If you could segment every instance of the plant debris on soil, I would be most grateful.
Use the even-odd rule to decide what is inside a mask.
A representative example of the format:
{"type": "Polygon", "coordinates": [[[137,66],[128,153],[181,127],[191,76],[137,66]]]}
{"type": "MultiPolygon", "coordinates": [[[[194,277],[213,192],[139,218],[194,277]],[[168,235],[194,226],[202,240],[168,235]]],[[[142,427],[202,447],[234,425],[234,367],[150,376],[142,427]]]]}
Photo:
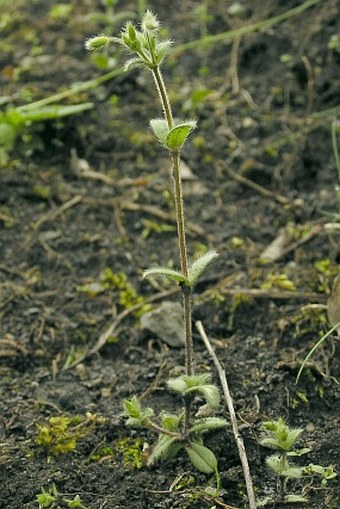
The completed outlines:
{"type": "MultiPolygon", "coordinates": [[[[192,259],[209,247],[220,253],[194,291],[194,320],[201,320],[227,375],[258,498],[275,497],[276,481],[265,464],[268,450],[259,445],[262,422],[282,418],[291,426],[305,429],[298,443],[312,450],[296,463],[332,466],[339,476],[322,485],[319,478],[288,481],[288,493],[304,493],[310,502],[293,507],[336,509],[340,507],[340,399],[339,340],[333,332],[310,357],[296,385],[296,376],[306,355],[331,326],[326,308],[339,313],[339,294],[331,290],[339,269],[339,186],[330,126],[340,115],[340,21],[338,0],[193,1],[187,0],[117,1],[113,15],[105,16],[105,1],[2,0],[0,54],[1,112],[5,112],[63,92],[62,107],[91,103],[83,110],[54,119],[28,120],[17,129],[14,120],[9,129],[1,116],[2,133],[15,133],[15,140],[1,151],[0,177],[0,506],[7,509],[38,508],[37,495],[56,488],[59,498],[53,507],[72,507],[68,501],[80,499],[85,509],[247,507],[245,484],[231,428],[212,433],[207,442],[218,458],[222,491],[215,501],[203,490],[215,481],[195,470],[185,456],[147,468],[146,458],[155,438],[151,432],[126,428],[122,414],[122,400],[135,394],[151,407],[176,411],[181,402],[166,390],[166,379],[183,373],[184,349],[141,326],[141,316],[165,302],[179,301],[179,291],[165,281],[142,280],[142,270],[152,265],[178,266],[171,182],[166,155],[148,128],[149,119],[161,116],[151,76],[138,68],[67,95],[70,88],[122,68],[126,56],[113,46],[107,55],[86,53],[84,39],[96,33],[117,34],[126,18],[138,22],[140,8],[154,9],[174,43],[173,53],[163,70],[177,117],[196,118],[199,124],[183,151],[183,173],[189,248],[192,259]],[[231,36],[217,36],[231,30],[231,36]]],[[[210,372],[218,384],[214,366],[200,338],[195,331],[195,366],[199,371],[210,372]]],[[[267,508],[291,507],[274,501],[267,508]]]]}

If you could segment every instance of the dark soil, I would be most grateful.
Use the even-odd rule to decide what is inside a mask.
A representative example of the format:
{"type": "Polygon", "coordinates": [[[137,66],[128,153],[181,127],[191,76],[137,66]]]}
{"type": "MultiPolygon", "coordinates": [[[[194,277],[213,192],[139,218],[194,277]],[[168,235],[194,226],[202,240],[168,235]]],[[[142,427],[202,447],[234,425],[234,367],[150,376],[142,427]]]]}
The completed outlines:
{"type": "MultiPolygon", "coordinates": [[[[183,372],[183,349],[169,347],[140,328],[136,304],[155,298],[151,305],[180,298],[165,281],[143,281],[142,270],[153,264],[179,264],[171,202],[172,185],[165,153],[149,132],[148,120],[161,115],[151,77],[140,69],[107,81],[93,90],[72,95],[62,104],[94,103],[93,109],[63,119],[27,125],[0,171],[0,400],[0,507],[8,509],[37,508],[36,494],[55,486],[64,500],[79,496],[86,509],[247,507],[245,485],[231,429],[212,434],[207,441],[218,457],[222,486],[218,501],[207,500],[199,490],[213,481],[194,470],[184,455],[151,468],[138,464],[146,458],[154,437],[152,433],[127,429],[121,416],[123,399],[137,393],[146,405],[174,411],[182,403],[165,389],[166,380],[183,372]],[[60,449],[60,429],[52,448],[38,443],[54,416],[71,418],[60,449]],[[107,267],[116,275],[125,274],[129,286],[103,285],[99,277],[107,267]],[[111,335],[99,343],[99,337],[112,325],[111,335]]],[[[316,341],[329,329],[325,305],[339,267],[339,225],[335,189],[337,176],[329,126],[340,110],[339,47],[330,47],[331,37],[340,33],[339,3],[335,0],[323,0],[284,21],[233,39],[174,53],[164,71],[177,116],[197,118],[198,126],[182,156],[196,178],[184,184],[190,256],[195,256],[207,245],[221,254],[195,290],[194,320],[202,320],[221,363],[225,366],[258,497],[275,494],[276,482],[264,463],[269,451],[258,445],[262,421],[282,417],[292,426],[305,428],[299,445],[313,450],[296,463],[340,466],[339,343],[333,335],[316,351],[297,385],[295,379],[301,363],[316,341]],[[263,250],[285,229],[289,239],[271,263],[260,263],[263,250]]],[[[89,17],[92,12],[104,12],[100,0],[69,1],[73,10],[63,17],[50,10],[59,5],[49,0],[14,0],[1,9],[0,78],[2,93],[16,106],[46,97],[109,71],[99,69],[82,45],[85,38],[102,31],[106,25],[89,17]]],[[[156,0],[146,3],[155,10],[178,45],[268,19],[303,4],[302,0],[243,0],[241,15],[231,17],[228,1],[156,0]],[[198,8],[207,5],[206,17],[198,8]]],[[[339,476],[322,487],[319,478],[290,481],[287,492],[305,492],[310,501],[305,508],[339,509],[339,476]]],[[[195,364],[198,371],[210,371],[217,382],[214,365],[195,331],[195,364]]],[[[137,11],[136,2],[120,2],[116,9],[137,11]]],[[[112,53],[121,63],[126,57],[112,53]]]]}

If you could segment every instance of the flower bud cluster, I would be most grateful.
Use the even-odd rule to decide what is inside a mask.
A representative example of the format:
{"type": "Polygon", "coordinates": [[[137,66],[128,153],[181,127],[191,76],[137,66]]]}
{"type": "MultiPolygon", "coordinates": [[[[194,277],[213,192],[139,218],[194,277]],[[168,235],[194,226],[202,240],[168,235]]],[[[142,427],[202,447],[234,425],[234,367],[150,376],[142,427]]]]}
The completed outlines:
{"type": "Polygon", "coordinates": [[[160,24],[155,14],[151,10],[146,10],[142,19],[140,29],[137,29],[135,25],[131,22],[127,22],[120,34],[120,37],[109,37],[101,35],[87,39],[85,43],[85,49],[90,50],[99,51],[109,44],[110,41],[122,45],[132,53],[137,56],[127,62],[126,67],[128,68],[132,65],[145,65],[152,70],[162,63],[163,59],[167,56],[170,50],[172,42],[169,40],[159,40],[158,36],[160,28],[160,24]]]}
{"type": "Polygon", "coordinates": [[[85,42],[85,49],[91,51],[99,51],[103,49],[108,45],[111,40],[111,38],[107,36],[103,35],[97,35],[99,36],[95,36],[88,38],[85,42]]]}

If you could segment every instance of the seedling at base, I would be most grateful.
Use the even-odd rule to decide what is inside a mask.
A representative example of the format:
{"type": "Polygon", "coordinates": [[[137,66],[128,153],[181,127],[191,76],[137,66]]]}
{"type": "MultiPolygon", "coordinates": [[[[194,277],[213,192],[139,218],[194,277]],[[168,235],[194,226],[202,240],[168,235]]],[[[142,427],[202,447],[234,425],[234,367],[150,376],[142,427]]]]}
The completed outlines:
{"type": "Polygon", "coordinates": [[[36,495],[36,500],[38,504],[39,509],[56,509],[60,508],[60,504],[62,504],[70,509],[87,509],[83,504],[78,494],[72,499],[60,495],[54,483],[46,492],[43,487],[40,493],[36,495]]]}
{"type": "MultiPolygon", "coordinates": [[[[322,479],[321,484],[324,485],[330,480],[336,477],[336,474],[331,466],[325,468],[319,465],[310,464],[309,466],[296,466],[291,464],[291,458],[301,457],[312,450],[308,448],[295,449],[295,445],[300,436],[303,431],[301,428],[290,428],[281,417],[276,421],[268,421],[263,423],[264,436],[259,440],[262,446],[271,448],[278,451],[277,454],[269,456],[266,460],[267,466],[278,476],[278,496],[280,501],[288,503],[303,503],[308,502],[307,497],[302,494],[293,494],[287,493],[287,485],[289,479],[300,479],[305,475],[312,476],[316,474],[320,475],[322,479]]],[[[265,501],[259,502],[259,507],[273,501],[267,497],[265,501]]]]}

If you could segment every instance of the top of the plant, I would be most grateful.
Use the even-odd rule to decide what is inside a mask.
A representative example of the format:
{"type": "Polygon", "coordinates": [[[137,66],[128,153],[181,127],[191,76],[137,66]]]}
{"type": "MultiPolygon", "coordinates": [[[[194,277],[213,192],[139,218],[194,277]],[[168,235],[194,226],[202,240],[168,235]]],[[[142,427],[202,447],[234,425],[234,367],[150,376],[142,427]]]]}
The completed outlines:
{"type": "Polygon", "coordinates": [[[86,50],[99,51],[112,42],[121,45],[135,56],[126,62],[125,68],[128,69],[134,66],[144,65],[153,70],[162,63],[164,59],[169,53],[172,43],[171,39],[162,39],[159,37],[160,23],[156,15],[150,10],[146,10],[143,16],[139,27],[130,21],[125,24],[119,36],[120,37],[111,37],[103,35],[94,36],[86,40],[85,45],[86,50]]]}
{"type": "Polygon", "coordinates": [[[294,446],[299,437],[303,431],[301,428],[290,428],[281,417],[276,421],[268,421],[263,423],[263,428],[265,432],[265,436],[260,440],[261,445],[275,449],[280,450],[290,451],[294,446]]]}

